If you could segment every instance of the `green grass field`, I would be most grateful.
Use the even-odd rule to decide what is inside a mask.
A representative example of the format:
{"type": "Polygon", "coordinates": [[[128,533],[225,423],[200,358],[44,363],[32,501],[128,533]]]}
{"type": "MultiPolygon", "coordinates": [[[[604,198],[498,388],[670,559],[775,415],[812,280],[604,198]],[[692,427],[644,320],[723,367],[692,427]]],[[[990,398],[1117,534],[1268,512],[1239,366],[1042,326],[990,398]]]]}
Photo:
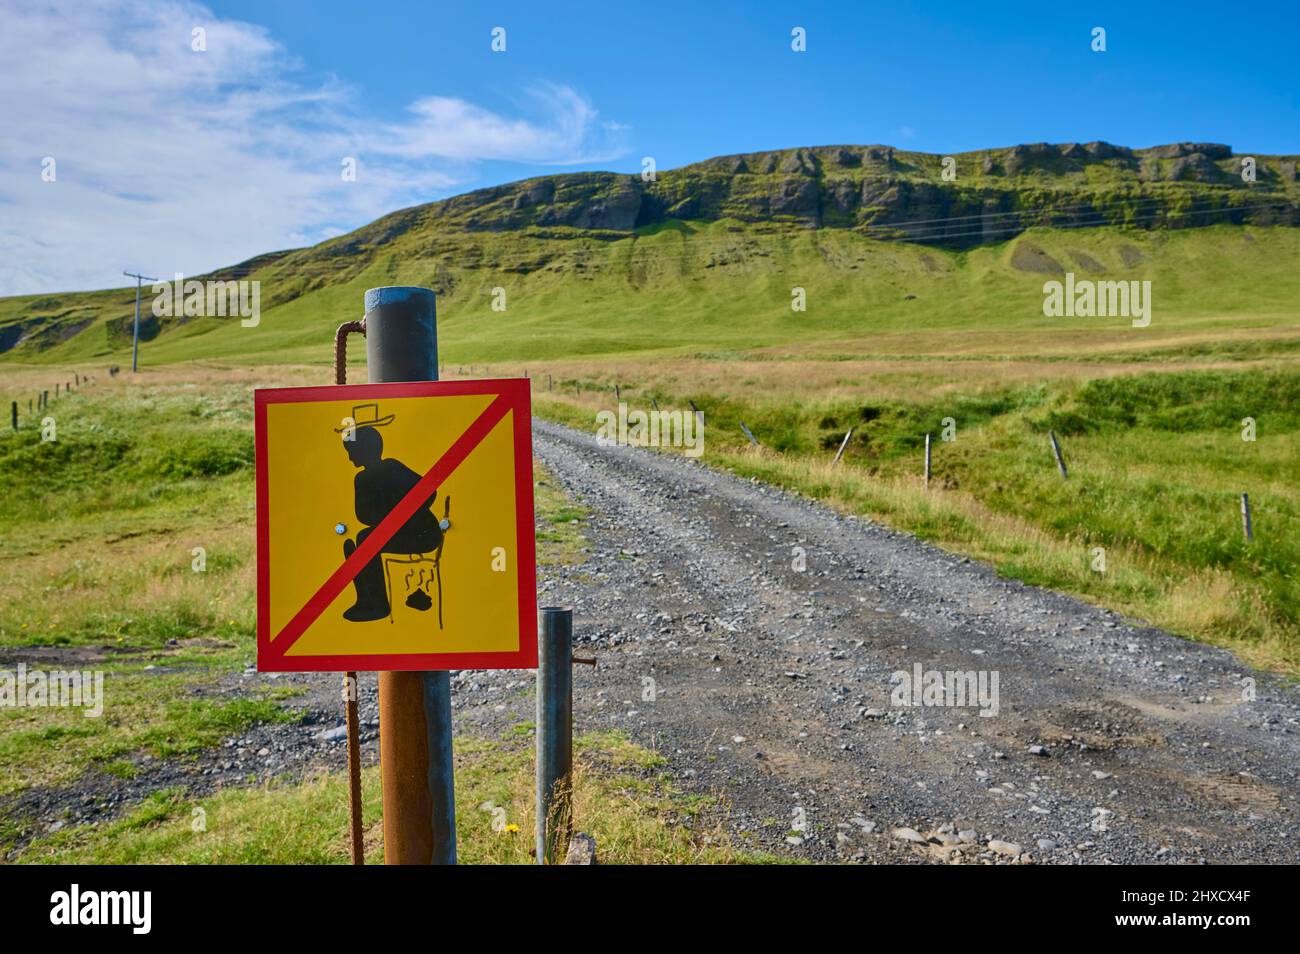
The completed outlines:
{"type": "MultiPolygon", "coordinates": [[[[347,864],[347,782],[341,773],[320,773],[300,782],[227,789],[197,800],[175,790],[157,791],[122,818],[107,824],[74,826],[40,838],[25,847],[18,860],[25,863],[82,864],[347,864]]],[[[614,733],[594,733],[575,739],[574,825],[596,838],[601,864],[765,863],[774,859],[735,847],[717,824],[698,817],[711,803],[682,796],[660,769],[661,759],[614,733]]],[[[532,864],[535,836],[532,740],[526,737],[512,740],[457,738],[455,752],[458,862],[474,864],[532,864]]],[[[366,863],[383,862],[380,783],[377,768],[363,770],[363,816],[366,820],[366,863]]]]}
{"type": "MultiPolygon", "coordinates": [[[[123,495],[145,495],[174,535],[200,512],[247,511],[252,502],[232,469],[246,467],[249,453],[243,413],[253,384],[324,379],[333,327],[357,314],[365,287],[396,282],[438,287],[440,343],[444,376],[532,374],[541,411],[590,429],[617,384],[633,406],[698,404],[710,422],[705,460],[791,486],[993,563],[1004,573],[1096,600],[1172,630],[1235,649],[1252,663],[1295,672],[1300,663],[1296,558],[1296,364],[1300,351],[1300,231],[1283,227],[1223,226],[1168,231],[1036,229],[1005,243],[958,251],[866,239],[852,230],[743,226],[727,221],[662,223],[616,241],[510,232],[441,231],[426,223],[395,230],[381,246],[354,236],[270,260],[260,270],[267,307],[255,329],[228,319],[193,319],[143,344],[144,382],[161,372],[189,387],[174,398],[203,429],[154,442],[173,419],[159,416],[135,436],[110,425],[84,435],[52,452],[18,448],[9,466],[16,488],[112,531],[123,495]],[[1139,329],[1126,318],[1050,318],[1043,314],[1043,285],[1060,268],[1103,279],[1151,281],[1151,323],[1139,329]],[[917,484],[924,433],[935,434],[935,482],[927,494],[917,484]],[[116,477],[112,492],[76,486],[79,475],[109,462],[116,477]],[[1046,440],[1049,428],[1060,436],[1072,473],[1068,483],[1056,475],[1046,440]],[[1252,496],[1256,536],[1249,546],[1241,537],[1238,498],[1252,496]],[[211,479],[212,495],[191,502],[179,488],[195,473],[211,479]],[[847,429],[856,431],[840,469],[827,472],[825,463],[847,429]],[[245,387],[216,394],[204,384],[212,373],[245,387]],[[764,447],[753,454],[738,429],[743,419],[764,447]],[[807,311],[791,310],[791,288],[804,288],[807,311]],[[1242,441],[1243,419],[1255,419],[1256,441],[1242,441]],[[945,417],[953,420],[956,440],[939,441],[945,417]],[[505,311],[492,310],[493,289],[505,290],[505,311]],[[1104,573],[1092,569],[1097,546],[1106,549],[1104,573]],[[310,287],[276,290],[308,274],[310,287]],[[324,271],[344,251],[347,269],[324,271]]],[[[62,377],[128,360],[122,344],[93,326],[21,365],[17,349],[2,361],[6,394],[21,400],[62,377]]],[[[144,589],[134,595],[133,626],[164,638],[200,627],[248,625],[250,581],[245,577],[212,605],[181,599],[160,607],[144,589]]],[[[77,534],[55,510],[39,524],[43,541],[77,534]]],[[[91,629],[113,632],[123,611],[115,607],[87,620],[91,629]]],[[[43,608],[10,624],[51,627],[43,608]]],[[[35,532],[30,514],[12,525],[16,542],[35,532]]],[[[226,526],[209,549],[219,562],[233,528],[226,526]]],[[[354,347],[352,381],[364,374],[360,350],[354,347]]],[[[184,587],[180,575],[149,584],[184,587]]]]}
{"type": "MultiPolygon", "coordinates": [[[[631,407],[682,407],[692,398],[707,417],[705,461],[883,520],[958,553],[989,561],[1006,575],[1069,592],[1188,636],[1230,648],[1258,666],[1300,673],[1299,489],[1293,477],[1300,452],[1295,429],[1300,411],[1300,380],[1285,364],[1156,372],[1143,366],[1101,378],[1046,373],[1034,383],[986,384],[978,387],[882,398],[870,378],[826,390],[816,399],[796,401],[790,393],[742,397],[749,363],[736,361],[726,397],[655,380],[621,389],[631,407]],[[1254,542],[1243,540],[1238,494],[1251,494],[1254,542]],[[1060,478],[1046,433],[1053,428],[1064,449],[1070,478],[1060,478]],[[928,491],[923,477],[924,434],[932,433],[933,477],[928,491]],[[831,466],[835,450],[849,427],[855,430],[840,466],[831,466]],[[1256,440],[1243,441],[1242,420],[1255,418],[1256,440]],[[764,446],[752,448],[738,426],[742,419],[764,446]],[[945,418],[952,421],[951,441],[942,440],[945,418]],[[1098,569],[1096,548],[1104,549],[1104,570],[1098,569]]],[[[592,430],[597,410],[613,407],[613,396],[592,380],[584,390],[542,396],[542,413],[592,430]]]]}

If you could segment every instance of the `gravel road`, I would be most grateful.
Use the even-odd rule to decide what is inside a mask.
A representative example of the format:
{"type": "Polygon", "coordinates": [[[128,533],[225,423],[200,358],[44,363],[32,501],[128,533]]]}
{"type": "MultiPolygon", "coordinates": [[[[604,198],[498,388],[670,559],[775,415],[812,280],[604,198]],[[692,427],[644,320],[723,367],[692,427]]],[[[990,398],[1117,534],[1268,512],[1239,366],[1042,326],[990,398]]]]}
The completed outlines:
{"type": "Polygon", "coordinates": [[[1060,594],[1000,578],[985,565],[949,554],[909,537],[758,484],[711,471],[687,459],[635,448],[601,446],[589,435],[540,421],[534,429],[535,452],[570,494],[591,508],[589,560],[542,581],[542,602],[574,608],[576,634],[600,660],[598,670],[577,669],[575,710],[580,730],[617,727],[669,757],[671,772],[687,790],[722,793],[730,807],[725,822],[741,844],[818,860],[1148,863],[1300,861],[1297,820],[1300,767],[1300,692],[1243,665],[1228,653],[1158,631],[1060,594]],[[922,671],[998,673],[998,706],[895,705],[892,673],[922,671]]]}
{"type": "MultiPolygon", "coordinates": [[[[741,847],[818,861],[973,863],[1295,863],[1300,860],[1297,820],[1300,767],[1300,691],[1246,667],[1226,652],[1181,639],[1058,594],[997,577],[987,566],[945,553],[913,538],[673,455],[597,444],[594,437],[546,422],[534,423],[535,452],[569,495],[590,507],[585,562],[540,573],[540,602],[573,608],[578,655],[597,657],[598,668],[575,666],[575,721],[578,732],[619,728],[668,759],[664,770],[684,792],[720,797],[711,813],[741,847]],[[922,671],[998,674],[996,705],[899,705],[892,675],[922,671]]],[[[304,712],[302,723],[260,725],[188,760],[136,758],[138,774],[128,781],[93,769],[68,787],[35,787],[0,801],[0,818],[19,832],[18,845],[41,831],[117,817],[157,788],[180,787],[196,798],[216,788],[343,767],[338,675],[257,674],[251,662],[203,694],[237,697],[262,684],[294,685],[305,691],[287,704],[304,712]]],[[[531,671],[460,672],[452,676],[457,732],[491,736],[535,717],[531,671]]],[[[377,758],[375,675],[361,674],[360,705],[366,763],[377,758]]]]}

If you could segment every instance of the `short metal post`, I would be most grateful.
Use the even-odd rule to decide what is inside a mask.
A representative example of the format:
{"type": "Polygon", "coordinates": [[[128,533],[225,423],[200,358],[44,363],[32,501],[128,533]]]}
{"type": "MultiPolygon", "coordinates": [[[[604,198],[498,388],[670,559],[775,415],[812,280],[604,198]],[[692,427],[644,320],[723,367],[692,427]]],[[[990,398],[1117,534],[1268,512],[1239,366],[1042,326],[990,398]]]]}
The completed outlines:
{"type": "Polygon", "coordinates": [[[759,443],[750,430],[742,420],[739,423],[742,431],[750,443],[755,446],[759,446],[759,443]]]}
{"type": "Polygon", "coordinates": [[[927,433],[925,437],[924,483],[927,490],[930,484],[932,459],[931,444],[931,434],[927,433]]]}
{"type": "Polygon", "coordinates": [[[854,429],[850,428],[843,439],[836,453],[833,461],[833,465],[837,465],[840,461],[850,439],[854,429]]]}
{"type": "Polygon", "coordinates": [[[547,607],[542,609],[542,621],[539,642],[537,685],[536,855],[538,864],[554,864],[561,861],[567,849],[572,822],[572,611],[566,609],[547,607]]]}
{"type": "Polygon", "coordinates": [[[1051,445],[1059,471],[1064,479],[1068,479],[1068,471],[1057,439],[1053,431],[1049,431],[1049,437],[1051,445]]]}
{"type": "MultiPolygon", "coordinates": [[[[378,676],[385,863],[389,864],[455,864],[456,846],[450,681],[449,672],[380,672],[378,676]]],[[[365,294],[365,315],[367,363],[370,383],[437,380],[437,343],[435,294],[426,288],[394,286],[369,289],[365,294]]]]}
{"type": "Polygon", "coordinates": [[[1253,542],[1253,532],[1251,514],[1248,493],[1240,493],[1240,505],[1244,538],[1247,543],[1253,542]]]}
{"type": "Polygon", "coordinates": [[[12,426],[14,430],[18,430],[18,403],[15,399],[12,403],[12,426]]]}

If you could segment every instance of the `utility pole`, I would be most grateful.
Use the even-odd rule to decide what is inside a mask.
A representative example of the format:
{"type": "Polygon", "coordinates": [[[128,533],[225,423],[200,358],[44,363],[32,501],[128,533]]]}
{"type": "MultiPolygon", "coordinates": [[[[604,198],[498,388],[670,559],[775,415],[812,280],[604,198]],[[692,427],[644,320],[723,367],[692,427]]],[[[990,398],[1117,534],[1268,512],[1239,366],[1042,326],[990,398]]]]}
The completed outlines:
{"type": "Polygon", "coordinates": [[[138,364],[138,353],[141,295],[141,281],[146,280],[156,283],[160,279],[152,278],[135,273],[124,272],[123,275],[137,278],[137,288],[133,334],[133,349],[132,370],[134,374],[137,370],[138,364]]]}

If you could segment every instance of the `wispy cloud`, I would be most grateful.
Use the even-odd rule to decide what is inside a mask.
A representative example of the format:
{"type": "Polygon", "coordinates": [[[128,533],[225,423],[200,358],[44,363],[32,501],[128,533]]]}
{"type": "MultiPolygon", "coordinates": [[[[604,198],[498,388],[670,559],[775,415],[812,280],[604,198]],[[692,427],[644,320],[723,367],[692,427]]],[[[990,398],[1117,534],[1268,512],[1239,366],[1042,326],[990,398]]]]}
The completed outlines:
{"type": "Polygon", "coordinates": [[[219,18],[195,3],[86,0],[60,11],[10,0],[0,0],[0,61],[9,64],[0,85],[0,295],[117,285],[123,267],[152,273],[195,273],[270,250],[315,242],[405,205],[435,198],[474,178],[476,164],[490,159],[552,166],[599,161],[621,154],[621,125],[602,120],[592,103],[569,87],[543,83],[522,92],[516,115],[503,115],[462,99],[431,95],[414,100],[401,122],[377,123],[365,119],[359,92],[339,82],[304,84],[295,58],[260,26],[219,18]],[[343,158],[357,159],[357,181],[342,180],[343,158]],[[191,50],[192,29],[206,30],[206,52],[191,50]],[[42,161],[55,160],[56,181],[42,181],[42,161]]]}
{"type": "Polygon", "coordinates": [[[457,160],[490,159],[533,162],[540,164],[566,164],[606,160],[618,154],[617,145],[607,135],[621,131],[622,127],[600,122],[593,106],[569,87],[544,83],[526,92],[544,123],[504,117],[459,99],[433,96],[418,99],[410,106],[411,122],[386,126],[369,144],[372,154],[405,158],[438,157],[457,160]]]}

